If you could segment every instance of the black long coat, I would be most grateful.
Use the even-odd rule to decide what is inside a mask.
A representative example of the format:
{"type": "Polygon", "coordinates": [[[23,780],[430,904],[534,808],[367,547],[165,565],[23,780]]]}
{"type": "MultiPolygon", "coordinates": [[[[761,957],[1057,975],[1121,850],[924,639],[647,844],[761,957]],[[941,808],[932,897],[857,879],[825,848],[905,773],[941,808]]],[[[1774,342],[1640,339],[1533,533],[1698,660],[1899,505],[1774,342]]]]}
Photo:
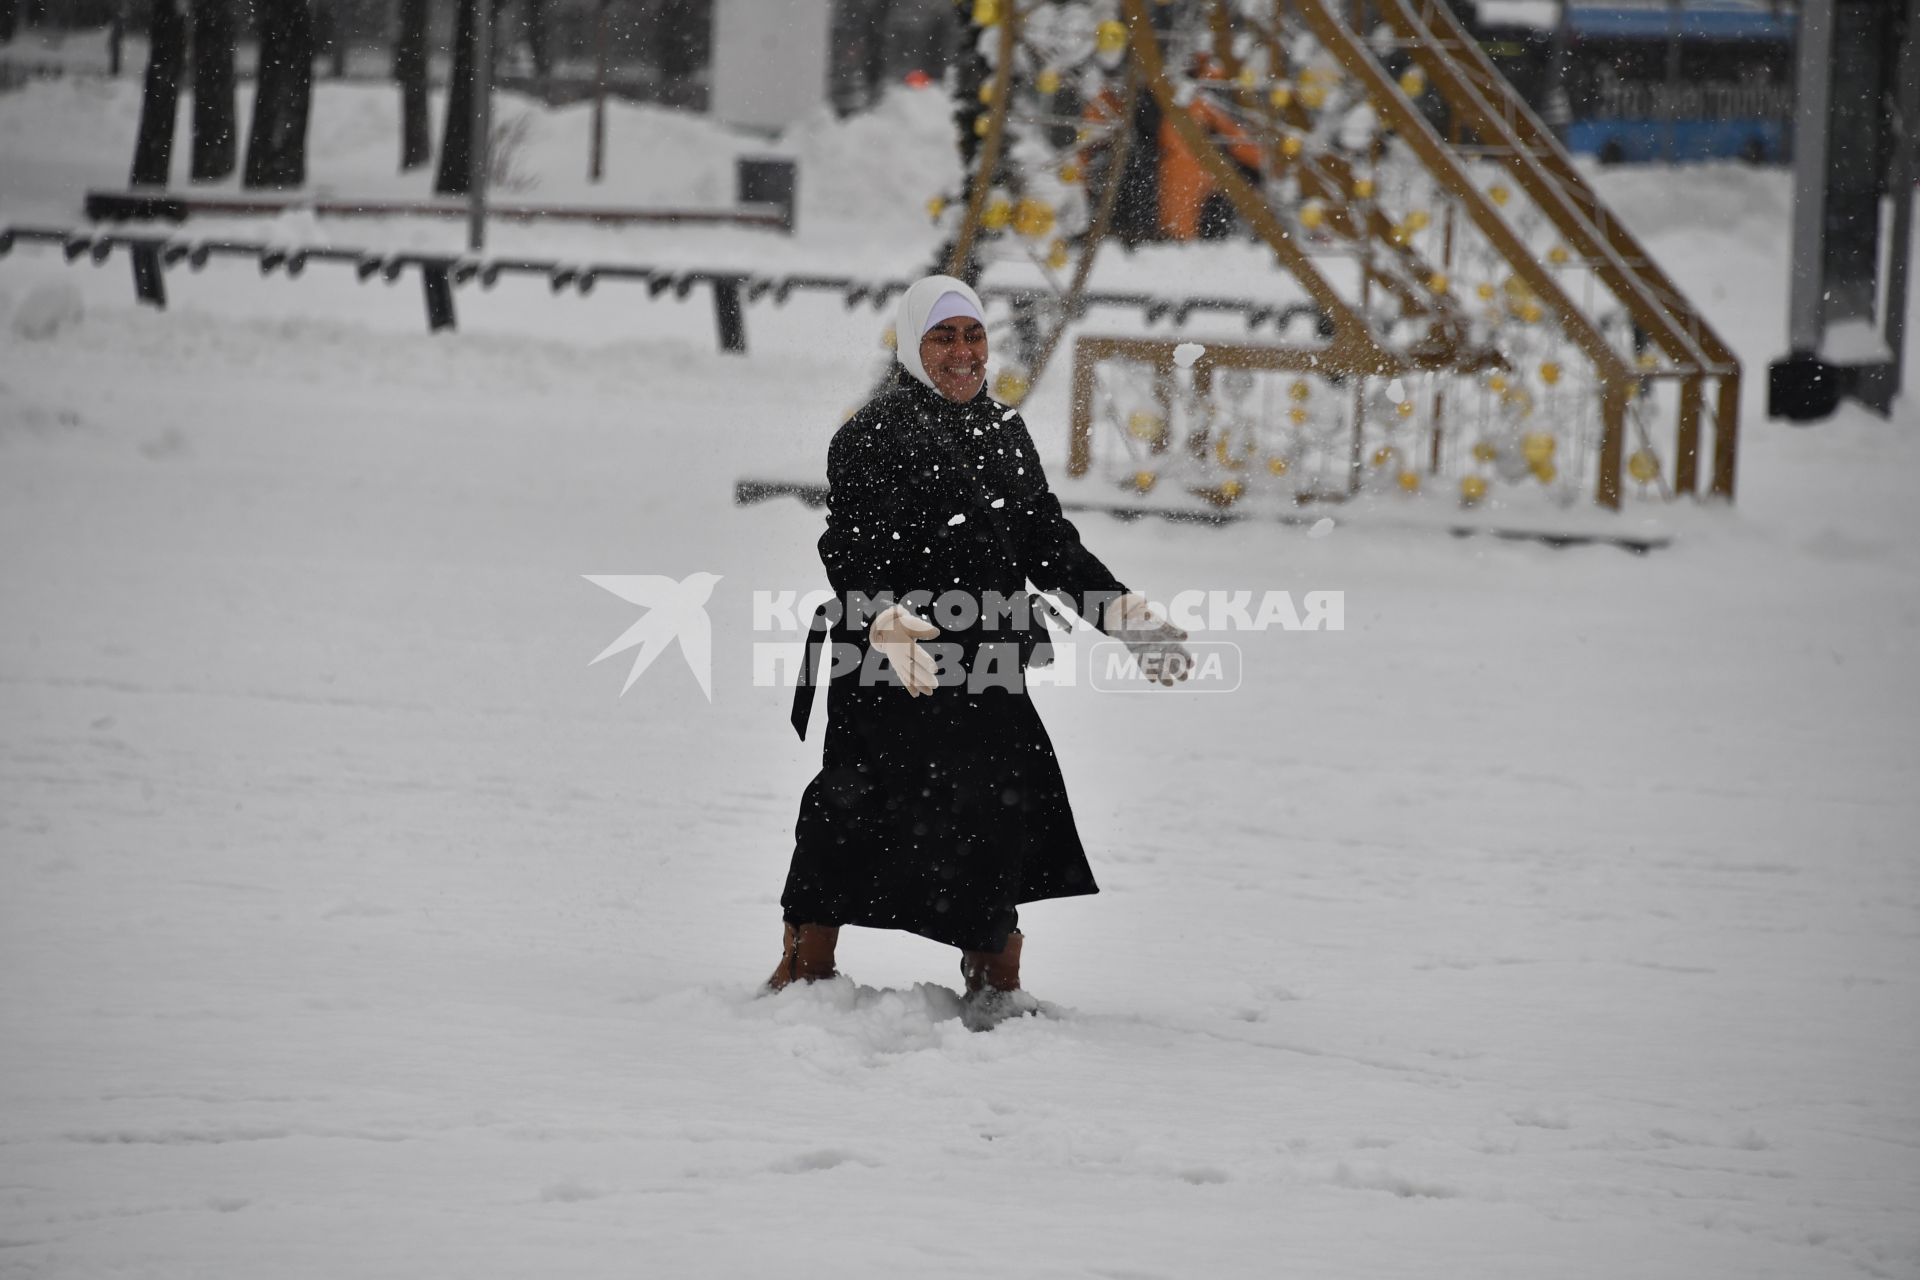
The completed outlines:
{"type": "MultiPolygon", "coordinates": [[[[1017,924],[1017,903],[1097,892],[1051,743],[1023,685],[944,686],[914,698],[895,682],[872,684],[871,672],[886,661],[875,653],[869,662],[833,675],[822,768],[803,795],[782,906],[788,922],[899,928],[964,949],[998,951],[1017,924]]],[[[876,397],[836,432],[829,449],[830,514],[818,548],[837,597],[959,592],[1024,599],[1028,580],[1043,591],[1068,593],[1099,622],[1096,600],[1117,597],[1126,589],[1085,546],[1050,489],[1021,417],[981,392],[971,403],[954,403],[901,371],[895,387],[876,397]]],[[[1005,637],[976,627],[945,630],[934,643],[957,643],[971,666],[982,642],[1005,637]]],[[[833,632],[836,643],[864,646],[866,620],[850,615],[833,632]]]]}

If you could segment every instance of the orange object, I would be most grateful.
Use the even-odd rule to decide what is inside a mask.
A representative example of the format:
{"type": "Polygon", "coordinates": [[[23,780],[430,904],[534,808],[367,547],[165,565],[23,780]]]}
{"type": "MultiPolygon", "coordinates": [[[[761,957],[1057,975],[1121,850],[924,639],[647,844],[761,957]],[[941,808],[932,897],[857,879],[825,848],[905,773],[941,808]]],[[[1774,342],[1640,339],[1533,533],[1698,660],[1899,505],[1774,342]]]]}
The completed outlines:
{"type": "MultiPolygon", "coordinates": [[[[1163,235],[1174,240],[1199,239],[1206,204],[1221,187],[1180,140],[1172,125],[1163,121],[1159,133],[1159,222],[1163,235]]],[[[1248,167],[1258,169],[1264,160],[1259,148],[1237,123],[1204,92],[1196,93],[1187,108],[1190,115],[1219,142],[1230,157],[1248,167]]]]}
{"type": "MultiPolygon", "coordinates": [[[[1172,124],[1162,120],[1157,139],[1158,198],[1157,219],[1161,237],[1186,242],[1200,238],[1203,219],[1209,200],[1221,190],[1219,184],[1182,142],[1172,124]]],[[[1203,90],[1196,93],[1185,110],[1215,139],[1232,159],[1252,169],[1264,168],[1264,157],[1257,143],[1203,90]]],[[[1119,113],[1120,97],[1111,88],[1103,90],[1087,107],[1084,114],[1091,120],[1110,121],[1119,113]]],[[[1206,67],[1218,79],[1217,69],[1206,67]]]]}

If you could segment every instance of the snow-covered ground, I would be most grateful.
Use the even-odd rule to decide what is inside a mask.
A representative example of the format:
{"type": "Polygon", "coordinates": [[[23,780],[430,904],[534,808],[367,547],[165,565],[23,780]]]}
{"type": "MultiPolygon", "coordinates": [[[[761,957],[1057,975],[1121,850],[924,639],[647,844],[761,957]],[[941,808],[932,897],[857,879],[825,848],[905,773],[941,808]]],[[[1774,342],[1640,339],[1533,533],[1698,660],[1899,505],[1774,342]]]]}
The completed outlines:
{"type": "MultiPolygon", "coordinates": [[[[816,298],[750,312],[751,358],[716,354],[708,309],[606,288],[582,301],[527,284],[462,295],[459,336],[422,333],[418,293],[312,272],[295,284],[232,266],[172,275],[168,314],[135,309],[122,260],[99,272],[24,247],[0,262],[0,1110],[0,1272],[39,1276],[786,1275],[1784,1277],[1920,1276],[1920,876],[1916,862],[1920,609],[1920,412],[1794,429],[1760,418],[1762,370],[1782,345],[1788,189],[1783,175],[1723,167],[1603,176],[1603,189],[1749,361],[1740,505],[1691,518],[1673,548],[1644,557],[1341,525],[1327,538],[1264,523],[1220,530],[1085,518],[1087,541],[1138,587],[1345,591],[1346,631],[1244,634],[1246,677],[1236,696],[1039,691],[1104,893],[1026,909],[1028,984],[1062,1013],[973,1035],[955,1017],[953,953],[905,935],[849,931],[840,982],[756,999],[777,952],[779,895],[798,797],[819,756],[786,728],[786,691],[752,684],[752,591],[817,587],[817,514],[789,502],[733,507],[737,476],[812,464],[871,374],[880,318],[816,298]],[[624,663],[587,664],[634,614],[581,574],[716,572],[712,704],[674,653],[618,698],[624,663]],[[35,341],[14,322],[75,289],[85,317],[35,341]]],[[[931,250],[918,207],[950,166],[937,101],[900,93],[874,118],[804,121],[779,146],[803,157],[801,233],[497,230],[498,243],[643,261],[835,264],[874,275],[915,270],[931,250]]],[[[0,97],[0,221],[72,221],[79,188],[123,178],[133,125],[127,88],[68,81],[0,97]]],[[[726,202],[732,154],[766,144],[637,109],[617,118],[611,199],[726,202]]],[[[370,184],[392,145],[390,92],[323,85],[315,119],[316,183],[370,184]]],[[[558,111],[529,155],[559,199],[585,125],[558,111]]],[[[458,229],[327,223],[326,236],[408,244],[458,229]]],[[[1029,418],[1060,448],[1063,398],[1043,387],[1029,418]]]]}

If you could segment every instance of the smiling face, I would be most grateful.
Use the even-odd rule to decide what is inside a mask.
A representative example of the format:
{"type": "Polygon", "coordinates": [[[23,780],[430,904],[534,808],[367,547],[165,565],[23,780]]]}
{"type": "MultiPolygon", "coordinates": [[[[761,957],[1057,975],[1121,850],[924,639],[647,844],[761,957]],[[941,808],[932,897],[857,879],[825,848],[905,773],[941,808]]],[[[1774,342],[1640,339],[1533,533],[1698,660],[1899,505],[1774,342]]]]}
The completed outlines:
{"type": "Polygon", "coordinates": [[[959,315],[941,322],[923,334],[919,352],[922,365],[936,390],[950,400],[963,403],[972,400],[983,388],[987,357],[987,336],[984,326],[976,319],[959,315]]]}

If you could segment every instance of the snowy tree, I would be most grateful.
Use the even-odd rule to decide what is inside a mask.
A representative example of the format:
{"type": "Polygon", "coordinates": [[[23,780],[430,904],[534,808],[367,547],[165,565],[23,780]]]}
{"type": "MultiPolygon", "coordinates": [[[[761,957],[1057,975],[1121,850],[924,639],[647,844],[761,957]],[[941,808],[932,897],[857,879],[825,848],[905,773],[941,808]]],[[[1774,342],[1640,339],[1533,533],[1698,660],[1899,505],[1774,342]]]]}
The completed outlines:
{"type": "Polygon", "coordinates": [[[393,57],[394,75],[401,90],[401,170],[406,171],[425,166],[432,158],[430,131],[427,48],[429,7],[426,0],[399,0],[397,33],[393,57]]]}
{"type": "Polygon", "coordinates": [[[459,0],[454,41],[454,59],[449,86],[447,112],[443,128],[439,167],[434,190],[441,195],[463,195],[469,192],[473,141],[474,44],[478,0],[459,0]]]}
{"type": "Polygon", "coordinates": [[[215,181],[231,175],[237,163],[237,129],[235,107],[234,62],[236,29],[231,0],[195,0],[193,10],[193,126],[190,176],[195,181],[215,181]]]}
{"type": "Polygon", "coordinates": [[[660,100],[668,105],[689,107],[698,99],[697,76],[710,58],[712,11],[710,0],[661,0],[652,24],[652,56],[660,75],[660,100]]]}
{"type": "Polygon", "coordinates": [[[260,9],[259,66],[254,109],[245,162],[244,185],[250,188],[295,188],[304,184],[307,123],[310,114],[315,37],[313,15],[306,0],[265,0],[260,9]]]}
{"type": "Polygon", "coordinates": [[[172,146],[186,43],[186,22],[180,0],[153,0],[149,26],[150,55],[145,81],[130,182],[133,186],[164,186],[169,182],[172,146]]]}
{"type": "Polygon", "coordinates": [[[547,0],[525,0],[524,16],[526,41],[536,76],[544,85],[552,76],[552,59],[547,0]]]}

